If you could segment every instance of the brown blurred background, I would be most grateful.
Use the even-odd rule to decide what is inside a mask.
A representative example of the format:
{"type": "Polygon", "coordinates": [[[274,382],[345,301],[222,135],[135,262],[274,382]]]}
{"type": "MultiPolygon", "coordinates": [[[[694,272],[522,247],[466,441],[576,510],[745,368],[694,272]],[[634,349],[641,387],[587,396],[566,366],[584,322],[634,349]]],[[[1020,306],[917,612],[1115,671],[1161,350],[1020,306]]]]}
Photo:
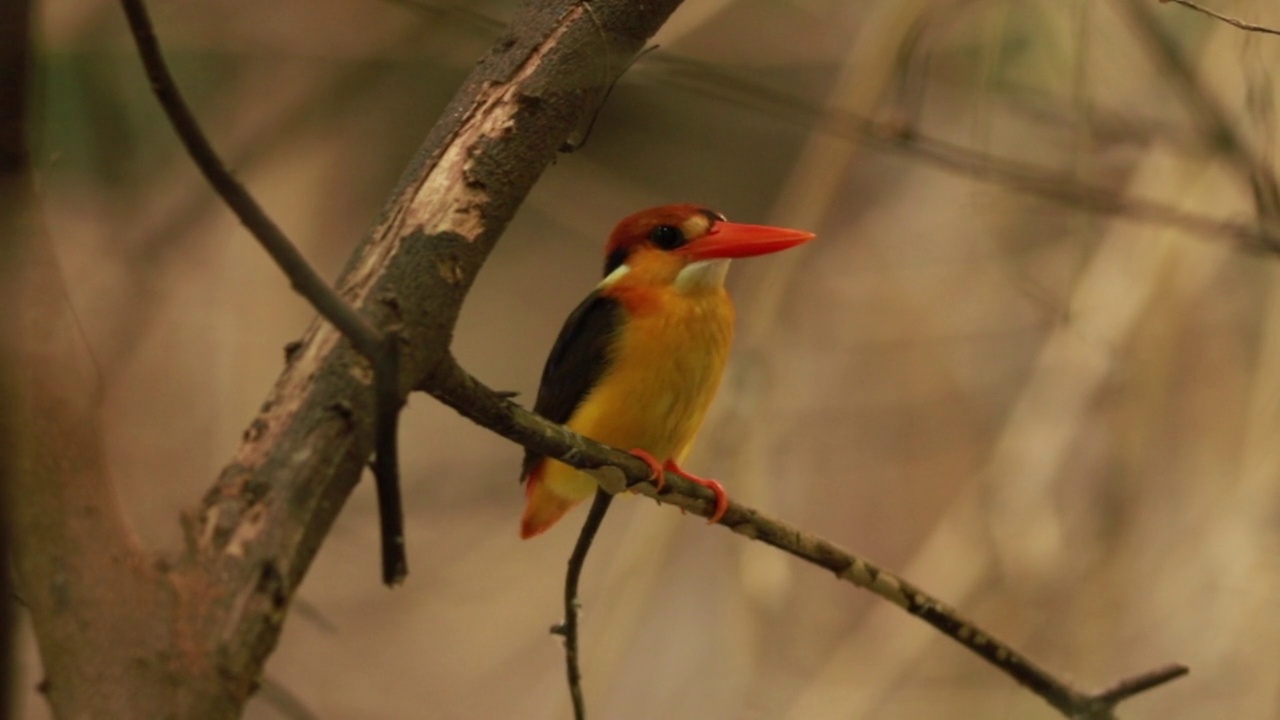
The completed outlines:
{"type": "MultiPolygon", "coordinates": [[[[809,227],[821,238],[800,251],[736,265],[731,282],[741,316],[732,368],[689,468],[724,480],[732,495],[900,571],[1061,675],[1091,689],[1170,661],[1189,664],[1192,675],[1122,706],[1123,718],[1280,718],[1280,266],[1272,255],[1243,252],[1220,239],[1046,202],[864,142],[840,117],[911,118],[921,130],[995,156],[1037,162],[1050,173],[1207,214],[1248,220],[1250,189],[1211,150],[1147,48],[1104,0],[689,0],[611,94],[585,147],[549,169],[482,273],[459,324],[456,352],[489,385],[531,394],[560,321],[598,279],[602,239],[620,216],[659,203],[696,200],[739,220],[809,227]]],[[[138,533],[157,549],[179,544],[178,516],[211,484],[313,314],[199,179],[150,96],[116,3],[100,0],[42,2],[37,157],[47,220],[103,384],[111,465],[138,533]]],[[[394,592],[379,584],[373,490],[358,487],[309,574],[248,718],[568,718],[561,646],[546,630],[559,619],[562,572],[582,511],[543,538],[519,541],[518,448],[416,395],[402,425],[411,577],[394,592]]],[[[616,505],[588,567],[583,591],[585,688],[592,718],[821,720],[1057,717],[1043,702],[896,608],[791,558],[634,498],[616,505]]],[[[159,35],[181,84],[228,162],[327,276],[335,276],[436,115],[515,10],[511,0],[245,0],[217,3],[152,3],[159,35]]],[[[1151,6],[1271,168],[1277,166],[1274,94],[1280,39],[1243,33],[1174,5],[1151,6]]],[[[49,716],[34,687],[41,674],[28,636],[19,717],[49,716]]],[[[1214,8],[1280,27],[1274,3],[1222,2],[1214,8]]]]}

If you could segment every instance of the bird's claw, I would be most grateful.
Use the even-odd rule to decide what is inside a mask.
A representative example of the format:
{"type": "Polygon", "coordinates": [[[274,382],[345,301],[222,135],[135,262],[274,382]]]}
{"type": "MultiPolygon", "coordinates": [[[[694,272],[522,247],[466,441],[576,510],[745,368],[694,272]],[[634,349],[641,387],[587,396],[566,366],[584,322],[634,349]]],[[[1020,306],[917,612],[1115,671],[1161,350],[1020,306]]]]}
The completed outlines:
{"type": "Polygon", "coordinates": [[[664,470],[662,465],[651,453],[639,448],[635,448],[627,451],[632,455],[646,463],[650,470],[651,474],[649,479],[655,486],[656,491],[661,492],[665,486],[664,470]]]}
{"type": "Polygon", "coordinates": [[[708,520],[708,524],[715,524],[726,514],[729,502],[727,494],[722,485],[715,480],[694,475],[678,467],[674,461],[668,460],[665,464],[666,469],[693,483],[704,487],[711,491],[715,497],[713,511],[708,520]]]}
{"type": "Polygon", "coordinates": [[[715,480],[701,477],[687,472],[682,469],[671,459],[661,464],[652,454],[642,449],[637,448],[629,450],[630,454],[646,463],[651,471],[650,479],[654,484],[657,491],[661,492],[665,488],[664,470],[669,471],[691,482],[706,488],[715,495],[713,511],[708,520],[708,524],[715,524],[726,514],[729,503],[728,496],[722,485],[715,480]]]}

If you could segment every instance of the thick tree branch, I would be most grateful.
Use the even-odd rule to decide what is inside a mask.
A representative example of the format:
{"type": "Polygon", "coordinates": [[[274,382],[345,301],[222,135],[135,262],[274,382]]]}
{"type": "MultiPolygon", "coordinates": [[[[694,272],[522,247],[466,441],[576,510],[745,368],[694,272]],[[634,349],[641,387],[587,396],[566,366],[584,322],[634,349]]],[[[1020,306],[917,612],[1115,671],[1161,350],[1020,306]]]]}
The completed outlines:
{"type": "MultiPolygon", "coordinates": [[[[1187,668],[1175,664],[1122,682],[1102,693],[1087,693],[1072,687],[915,585],[831,543],[739,503],[732,501],[720,524],[750,539],[758,540],[834,573],[839,579],[868,590],[921,619],[1031,690],[1068,718],[1098,720],[1112,717],[1111,712],[1117,702],[1186,674],[1187,668]]],[[[656,493],[646,465],[632,455],[608,447],[545,420],[492,391],[452,362],[442,363],[424,386],[425,390],[476,423],[540,453],[583,469],[617,468],[622,475],[601,480],[601,487],[610,493],[630,489],[707,518],[715,505],[711,491],[668,472],[664,492],[656,493]]]]}
{"type": "MultiPolygon", "coordinates": [[[[677,6],[677,0],[642,3],[594,0],[589,14],[582,2],[529,2],[503,38],[482,61],[446,111],[398,187],[381,218],[345,270],[337,293],[379,327],[396,330],[402,339],[400,376],[415,386],[444,361],[462,301],[482,263],[528,190],[612,78],[602,71],[602,57],[625,58],[635,53],[677,6]]],[[[168,573],[180,605],[174,622],[190,641],[192,663],[181,668],[186,691],[180,713],[192,717],[232,716],[253,690],[263,662],[276,641],[287,605],[370,453],[375,422],[369,363],[351,350],[332,326],[317,322],[291,351],[288,365],[237,452],[199,508],[187,516],[188,550],[168,573]]]]}

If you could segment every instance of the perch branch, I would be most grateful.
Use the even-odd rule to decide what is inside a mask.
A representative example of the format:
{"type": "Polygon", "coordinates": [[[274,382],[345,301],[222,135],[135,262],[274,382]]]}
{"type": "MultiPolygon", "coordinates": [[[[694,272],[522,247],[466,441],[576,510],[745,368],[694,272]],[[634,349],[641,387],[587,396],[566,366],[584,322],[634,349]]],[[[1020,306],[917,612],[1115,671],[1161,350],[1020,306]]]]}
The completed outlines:
{"type": "MultiPolygon", "coordinates": [[[[1122,681],[1108,691],[1093,694],[1077,690],[913,584],[825,540],[734,501],[719,523],[738,534],[767,544],[834,573],[838,579],[867,590],[914,615],[1037,694],[1067,718],[1101,720],[1111,717],[1111,710],[1122,700],[1186,674],[1187,668],[1175,665],[1122,681]]],[[[602,480],[602,489],[615,492],[624,487],[707,518],[714,508],[714,496],[709,490],[668,472],[663,493],[656,493],[648,467],[640,460],[551,423],[493,392],[451,360],[441,363],[422,388],[472,421],[532,450],[583,469],[617,468],[626,480],[613,486],[602,480]]]]}
{"type": "Polygon", "coordinates": [[[346,302],[326,283],[243,185],[231,175],[206,137],[168,68],[143,0],[122,0],[128,23],[154,94],[194,163],[222,199],[286,275],[294,288],[320,315],[337,327],[374,369],[375,399],[375,459],[373,467],[379,506],[383,581],[390,586],[400,583],[408,575],[396,448],[399,412],[404,403],[399,388],[399,340],[395,333],[382,333],[367,322],[355,308],[346,302]]]}

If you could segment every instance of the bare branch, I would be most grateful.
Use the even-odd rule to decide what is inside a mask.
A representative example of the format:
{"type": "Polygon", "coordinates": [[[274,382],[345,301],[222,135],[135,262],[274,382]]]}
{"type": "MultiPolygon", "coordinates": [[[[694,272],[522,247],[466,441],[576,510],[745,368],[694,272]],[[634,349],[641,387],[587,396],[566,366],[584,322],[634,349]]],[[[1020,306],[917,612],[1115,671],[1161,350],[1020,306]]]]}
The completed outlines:
{"type": "Polygon", "coordinates": [[[1183,665],[1170,665],[1122,680],[1111,688],[1097,694],[1094,699],[1101,707],[1109,711],[1122,701],[1188,674],[1189,670],[1183,665]]]}
{"type": "Polygon", "coordinates": [[[287,276],[295,289],[326,319],[342,331],[365,357],[376,358],[381,342],[381,334],[330,288],[251,195],[229,172],[218,157],[183,98],[165,62],[143,0],[121,0],[129,25],[154,93],[192,159],[216,191],[287,276]]]}
{"type": "MultiPolygon", "coordinates": [[[[867,590],[914,615],[1031,690],[1068,718],[1108,719],[1113,705],[1133,693],[1119,697],[1114,688],[1106,694],[1089,694],[1076,689],[913,584],[836,545],[732,500],[726,513],[718,523],[747,538],[758,540],[836,574],[837,578],[867,590]],[[1103,698],[1118,697],[1108,704],[1103,698]]],[[[619,450],[613,449],[552,423],[502,397],[466,373],[455,361],[443,362],[422,388],[472,421],[535,451],[582,469],[613,467],[624,473],[627,488],[704,517],[711,517],[715,498],[709,490],[668,472],[663,493],[657,493],[644,462],[619,450]]],[[[1185,668],[1163,669],[1139,677],[1163,679],[1133,690],[1139,692],[1185,673],[1185,668]]]]}
{"type": "Polygon", "coordinates": [[[582,691],[578,636],[580,605],[578,594],[579,583],[587,555],[612,501],[613,495],[598,488],[568,563],[564,592],[564,619],[562,623],[552,628],[552,633],[563,636],[565,651],[567,679],[573,707],[575,720],[585,720],[586,714],[584,695],[582,691]]]}
{"type": "Polygon", "coordinates": [[[1219,12],[1203,6],[1189,0],[1158,0],[1163,3],[1171,2],[1186,7],[1243,30],[1253,32],[1276,35],[1280,35],[1280,30],[1248,22],[1219,12]]]}
{"type": "Polygon", "coordinates": [[[385,585],[393,586],[402,582],[408,575],[407,552],[405,546],[404,515],[401,497],[398,444],[399,417],[405,401],[400,388],[400,335],[394,331],[384,333],[376,356],[367,359],[374,365],[374,432],[375,442],[373,468],[377,495],[379,517],[382,579],[385,585]]]}

